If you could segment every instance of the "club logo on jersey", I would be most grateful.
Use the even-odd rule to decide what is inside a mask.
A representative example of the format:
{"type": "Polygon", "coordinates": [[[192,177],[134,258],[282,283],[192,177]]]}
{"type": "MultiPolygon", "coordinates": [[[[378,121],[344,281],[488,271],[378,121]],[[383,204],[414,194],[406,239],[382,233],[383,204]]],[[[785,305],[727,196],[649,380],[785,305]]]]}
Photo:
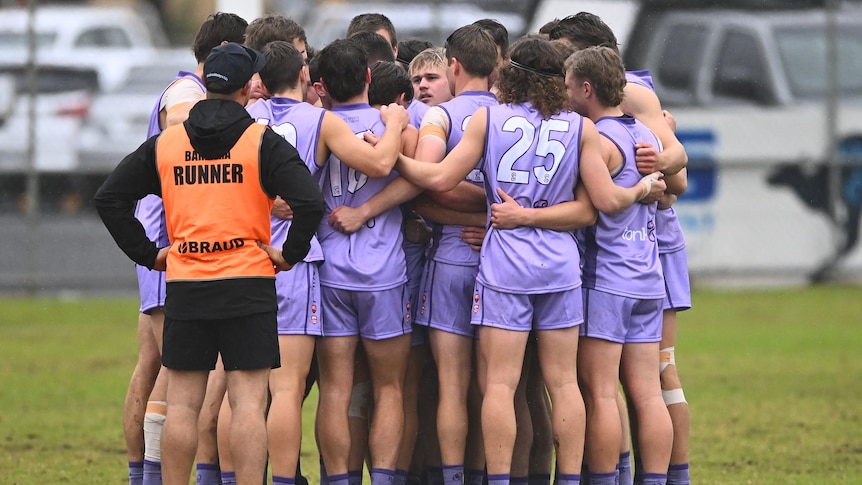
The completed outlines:
{"type": "Polygon", "coordinates": [[[227,241],[183,241],[178,247],[179,254],[199,254],[219,252],[239,248],[244,246],[244,240],[238,238],[227,241]]]}

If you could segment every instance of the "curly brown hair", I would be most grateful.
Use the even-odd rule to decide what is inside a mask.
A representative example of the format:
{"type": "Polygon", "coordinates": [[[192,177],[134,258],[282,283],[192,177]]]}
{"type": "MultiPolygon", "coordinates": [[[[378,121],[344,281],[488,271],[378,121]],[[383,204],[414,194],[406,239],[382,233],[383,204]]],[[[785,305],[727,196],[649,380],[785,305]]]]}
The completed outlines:
{"type": "Polygon", "coordinates": [[[501,68],[497,82],[498,102],[506,104],[522,104],[528,101],[546,119],[553,115],[568,109],[569,104],[564,82],[563,59],[558,51],[548,40],[537,38],[526,38],[516,42],[510,49],[510,63],[501,68]]]}

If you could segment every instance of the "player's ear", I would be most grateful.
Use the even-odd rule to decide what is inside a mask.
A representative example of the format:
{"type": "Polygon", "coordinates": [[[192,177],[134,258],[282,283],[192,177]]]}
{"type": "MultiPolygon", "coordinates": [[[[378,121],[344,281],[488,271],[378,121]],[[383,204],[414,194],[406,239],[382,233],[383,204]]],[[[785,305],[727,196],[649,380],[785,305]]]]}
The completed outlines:
{"type": "Polygon", "coordinates": [[[322,80],[321,81],[317,81],[313,83],[313,86],[316,93],[317,93],[318,97],[322,98],[327,96],[327,90],[322,80]]]}

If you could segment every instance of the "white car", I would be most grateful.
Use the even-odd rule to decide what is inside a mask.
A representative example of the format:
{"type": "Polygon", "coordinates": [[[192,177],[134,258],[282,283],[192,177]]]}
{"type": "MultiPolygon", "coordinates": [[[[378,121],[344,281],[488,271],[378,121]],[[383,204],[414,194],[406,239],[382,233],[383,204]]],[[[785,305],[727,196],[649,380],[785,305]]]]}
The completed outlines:
{"type": "Polygon", "coordinates": [[[63,66],[40,65],[36,73],[36,83],[30,84],[28,68],[24,65],[10,66],[0,66],[0,76],[14,78],[15,92],[14,110],[0,127],[0,173],[24,173],[30,166],[28,155],[30,96],[31,89],[35,94],[34,157],[35,168],[41,172],[69,172],[77,167],[77,147],[79,131],[87,115],[92,97],[98,86],[97,72],[91,68],[78,68],[63,66]]]}
{"type": "Polygon", "coordinates": [[[193,71],[197,65],[193,53],[187,49],[172,49],[159,52],[158,61],[149,64],[132,67],[126,80],[115,89],[98,94],[94,99],[87,119],[80,132],[79,159],[81,169],[87,172],[109,173],[123,157],[137,148],[146,138],[150,116],[155,103],[159,96],[180,70],[193,71]]]}
{"type": "MultiPolygon", "coordinates": [[[[126,77],[128,69],[133,65],[149,61],[156,53],[157,48],[165,43],[165,36],[159,24],[137,10],[122,6],[69,6],[50,5],[35,8],[34,31],[36,42],[36,59],[39,63],[93,68],[98,71],[101,87],[109,89],[116,86],[126,77]]],[[[2,8],[0,12],[0,65],[26,64],[29,54],[28,17],[29,13],[26,8],[2,8]]]]}
{"type": "Polygon", "coordinates": [[[524,18],[519,14],[507,12],[486,10],[468,3],[361,3],[347,2],[343,3],[321,2],[312,9],[303,25],[308,37],[309,45],[319,49],[335,39],[342,38],[352,18],[363,13],[382,13],[393,22],[399,41],[415,38],[429,41],[441,47],[447,37],[456,29],[480,19],[488,18],[497,20],[509,30],[510,40],[514,40],[524,32],[526,25],[524,18]]]}

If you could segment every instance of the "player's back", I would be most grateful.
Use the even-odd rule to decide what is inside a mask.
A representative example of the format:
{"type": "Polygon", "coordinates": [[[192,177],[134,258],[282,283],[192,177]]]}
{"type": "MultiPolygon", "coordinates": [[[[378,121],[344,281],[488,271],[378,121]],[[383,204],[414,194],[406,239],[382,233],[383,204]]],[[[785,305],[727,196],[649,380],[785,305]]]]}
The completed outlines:
{"type": "MultiPolygon", "coordinates": [[[[615,214],[599,213],[596,224],[583,230],[584,249],[584,286],[635,298],[664,298],[663,276],[658,256],[655,228],[656,203],[646,204],[636,203],[626,209],[615,214]]],[[[635,143],[646,142],[659,146],[656,138],[646,126],[629,116],[601,118],[595,122],[598,131],[613,142],[623,155],[623,165],[612,177],[616,185],[623,187],[634,187],[642,177],[635,164],[635,143]]]]}
{"type": "MultiPolygon", "coordinates": [[[[501,188],[522,206],[539,208],[574,200],[574,193],[579,174],[579,149],[583,118],[574,112],[563,112],[545,119],[528,103],[516,105],[501,105],[488,108],[488,132],[485,151],[481,167],[485,175],[485,188],[489,201],[501,202],[496,189],[501,188]]],[[[482,249],[479,278],[484,285],[503,291],[529,293],[548,293],[575,288],[580,285],[579,259],[574,235],[569,232],[520,226],[514,229],[489,229],[482,249]]]]}
{"type": "MultiPolygon", "coordinates": [[[[260,124],[269,125],[275,133],[279,134],[296,148],[300,156],[314,175],[319,169],[316,160],[322,120],[325,113],[323,109],[304,102],[282,97],[274,97],[267,100],[259,100],[247,108],[248,112],[260,124]]],[[[286,239],[290,226],[290,221],[271,216],[272,236],[271,244],[280,247],[286,239]]],[[[316,237],[312,239],[310,251],[303,260],[307,262],[320,261],[324,259],[322,250],[316,237]]]]}
{"type": "MultiPolygon", "coordinates": [[[[371,178],[331,155],[325,165],[317,174],[326,204],[326,212],[317,233],[327,261],[320,268],[321,282],[328,286],[350,290],[367,291],[393,288],[407,282],[401,230],[402,218],[400,207],[396,206],[370,219],[357,231],[348,235],[336,231],[328,222],[329,214],[339,206],[357,207],[375,195],[398,175],[394,171],[384,178],[371,178]]],[[[333,107],[332,112],[344,119],[358,137],[369,131],[377,136],[382,136],[385,129],[378,110],[365,103],[359,103],[333,107]]]]}

